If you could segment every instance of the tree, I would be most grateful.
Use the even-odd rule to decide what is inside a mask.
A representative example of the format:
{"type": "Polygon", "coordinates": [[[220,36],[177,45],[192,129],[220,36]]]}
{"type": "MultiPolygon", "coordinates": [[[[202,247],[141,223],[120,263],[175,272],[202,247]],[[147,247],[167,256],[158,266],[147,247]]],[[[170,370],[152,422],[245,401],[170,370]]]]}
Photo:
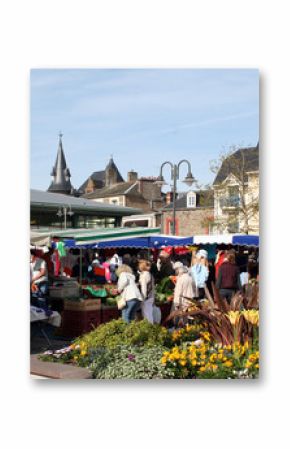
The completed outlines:
{"type": "Polygon", "coordinates": [[[214,225],[221,230],[229,230],[234,229],[234,224],[239,224],[239,232],[247,234],[257,230],[259,206],[258,168],[259,160],[259,147],[239,148],[233,144],[228,151],[222,153],[218,159],[210,162],[211,171],[217,175],[213,184],[215,193],[215,216],[214,225]],[[219,213],[223,209],[223,214],[219,213]]]}

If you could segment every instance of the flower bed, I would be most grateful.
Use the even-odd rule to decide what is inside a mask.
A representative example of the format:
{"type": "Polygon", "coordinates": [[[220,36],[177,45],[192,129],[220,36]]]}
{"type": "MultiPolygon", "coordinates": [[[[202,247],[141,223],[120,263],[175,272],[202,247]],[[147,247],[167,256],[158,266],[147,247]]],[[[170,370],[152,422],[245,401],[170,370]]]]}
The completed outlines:
{"type": "MultiPolygon", "coordinates": [[[[249,339],[242,343],[238,341],[225,345],[221,342],[217,343],[206,322],[189,325],[171,332],[163,326],[151,324],[145,320],[137,321],[127,324],[123,320],[120,319],[101,325],[96,329],[78,338],[68,347],[54,352],[48,351],[41,356],[42,360],[73,364],[82,367],[88,367],[96,379],[116,379],[120,378],[135,379],[160,379],[164,378],[187,379],[201,379],[216,378],[220,379],[233,378],[258,378],[259,368],[258,336],[254,339],[249,339]]],[[[238,315],[228,314],[229,325],[236,326],[238,315]]],[[[248,317],[258,326],[258,313],[248,313],[248,317]]],[[[247,315],[246,311],[239,313],[239,317],[247,315]]]]}
{"type": "Polygon", "coordinates": [[[203,379],[208,378],[226,379],[231,378],[257,378],[259,371],[259,351],[254,347],[250,347],[248,343],[241,345],[239,342],[232,345],[222,346],[206,341],[210,338],[208,333],[204,338],[191,343],[186,343],[181,346],[175,346],[169,351],[164,352],[162,358],[162,364],[168,369],[173,370],[175,378],[199,378],[203,379]]]}

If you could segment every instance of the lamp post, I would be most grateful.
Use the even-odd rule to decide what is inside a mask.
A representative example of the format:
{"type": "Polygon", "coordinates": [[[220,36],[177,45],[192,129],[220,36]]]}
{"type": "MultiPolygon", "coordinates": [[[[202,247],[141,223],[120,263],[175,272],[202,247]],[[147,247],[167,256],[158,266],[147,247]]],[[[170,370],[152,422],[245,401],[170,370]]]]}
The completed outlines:
{"type": "Polygon", "coordinates": [[[59,207],[58,211],[57,212],[56,214],[60,219],[63,215],[64,217],[64,229],[68,228],[67,227],[67,215],[71,217],[75,213],[71,210],[71,206],[64,205],[64,206],[59,207]]]}
{"type": "Polygon", "coordinates": [[[161,166],[160,170],[160,174],[155,182],[155,184],[162,186],[167,184],[164,179],[163,174],[163,167],[168,164],[171,168],[171,180],[173,180],[173,235],[175,235],[176,229],[176,225],[175,221],[176,217],[176,191],[177,181],[179,178],[179,173],[180,167],[182,163],[186,163],[188,167],[187,175],[183,181],[186,185],[190,186],[196,181],[192,174],[190,161],[183,159],[178,164],[174,164],[169,161],[165,161],[161,166]]]}

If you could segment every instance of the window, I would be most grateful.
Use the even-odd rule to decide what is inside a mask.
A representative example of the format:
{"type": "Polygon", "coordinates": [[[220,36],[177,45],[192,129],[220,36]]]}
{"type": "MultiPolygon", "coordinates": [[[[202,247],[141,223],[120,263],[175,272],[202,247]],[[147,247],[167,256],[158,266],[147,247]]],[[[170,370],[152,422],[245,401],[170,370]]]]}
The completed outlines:
{"type": "Polygon", "coordinates": [[[229,214],[228,217],[228,224],[227,228],[229,233],[239,233],[240,229],[239,228],[239,218],[237,214],[229,214]]]}
{"type": "Polygon", "coordinates": [[[195,208],[196,206],[196,194],[193,192],[189,192],[187,195],[187,207],[190,208],[195,208]]]}

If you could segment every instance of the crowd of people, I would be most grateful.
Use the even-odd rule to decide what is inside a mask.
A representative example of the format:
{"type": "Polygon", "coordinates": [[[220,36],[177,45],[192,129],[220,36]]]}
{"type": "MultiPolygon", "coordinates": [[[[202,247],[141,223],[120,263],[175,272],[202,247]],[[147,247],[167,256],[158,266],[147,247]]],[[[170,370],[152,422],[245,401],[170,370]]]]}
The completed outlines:
{"type": "Polygon", "coordinates": [[[31,249],[31,291],[38,298],[44,298],[47,294],[49,276],[56,273],[55,259],[60,260],[57,269],[59,274],[79,278],[81,272],[82,277],[97,283],[109,283],[116,284],[115,294],[120,296],[123,304],[122,316],[125,321],[129,322],[135,319],[137,312],[141,310],[143,317],[152,323],[157,321],[156,315],[155,298],[156,284],[166,277],[174,277],[174,284],[173,309],[187,306],[191,300],[202,301],[207,296],[207,292],[212,293],[212,283],[218,288],[221,297],[230,302],[233,295],[244,288],[251,279],[258,279],[258,256],[256,251],[246,256],[232,249],[223,249],[218,251],[215,258],[209,260],[207,251],[203,249],[188,252],[181,256],[175,255],[164,249],[157,253],[146,252],[142,251],[134,255],[127,253],[121,255],[117,253],[109,257],[88,250],[80,260],[80,254],[74,254],[72,250],[62,252],[55,248],[47,251],[39,258],[35,250],[31,249]]]}

